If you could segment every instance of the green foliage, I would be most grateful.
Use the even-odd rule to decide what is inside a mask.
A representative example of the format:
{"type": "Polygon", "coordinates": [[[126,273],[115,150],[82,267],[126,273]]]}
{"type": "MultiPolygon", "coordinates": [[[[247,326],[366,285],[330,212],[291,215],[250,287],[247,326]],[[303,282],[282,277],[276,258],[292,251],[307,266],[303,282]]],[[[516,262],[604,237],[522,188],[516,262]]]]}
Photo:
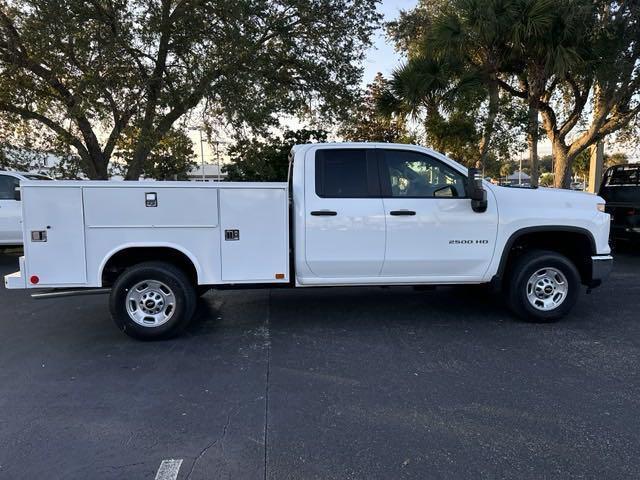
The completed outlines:
{"type": "MultiPolygon", "coordinates": [[[[186,180],[188,174],[196,165],[192,142],[185,132],[173,128],[157,143],[144,162],[142,174],[146,179],[165,180],[186,180]]],[[[139,134],[138,130],[132,127],[125,131],[114,155],[119,161],[112,172],[121,175],[126,171],[126,166],[132,162],[135,153],[136,139],[139,134]],[[122,166],[119,172],[116,166],[122,166]]]]}
{"type": "Polygon", "coordinates": [[[49,174],[56,179],[76,180],[87,179],[81,167],[82,163],[79,156],[67,154],[62,156],[57,156],[57,164],[50,169],[49,174]]]}
{"type": "Polygon", "coordinates": [[[292,147],[297,144],[301,144],[327,141],[327,131],[302,129],[297,131],[287,130],[282,137],[269,135],[261,139],[241,139],[229,149],[230,163],[223,166],[223,170],[227,175],[227,179],[231,181],[276,181],[281,182],[287,180],[289,161],[289,155],[292,147]]]}
{"type": "Polygon", "coordinates": [[[371,84],[367,85],[367,90],[362,100],[341,126],[339,133],[348,141],[380,142],[393,143],[411,143],[414,139],[407,131],[406,124],[401,116],[391,114],[387,115],[381,114],[378,106],[386,101],[390,82],[379,72],[371,84]]]}
{"type": "Polygon", "coordinates": [[[606,154],[604,156],[604,165],[606,169],[612,166],[628,164],[629,162],[628,157],[625,153],[621,152],[617,152],[610,155],[606,154]]]}
{"type": "Polygon", "coordinates": [[[543,173],[552,173],[553,167],[553,156],[551,155],[547,155],[542,157],[539,159],[539,164],[540,172],[543,173]]]}
{"type": "MultiPolygon", "coordinates": [[[[572,168],[573,174],[585,177],[589,175],[591,157],[590,156],[590,150],[584,150],[577,155],[573,162],[572,168]]],[[[606,154],[605,153],[603,167],[607,168],[611,166],[624,164],[628,163],[627,154],[620,152],[618,152],[610,155],[606,154]]]]}
{"type": "MultiPolygon", "coordinates": [[[[444,91],[458,92],[454,87],[461,76],[459,72],[472,76],[489,92],[497,84],[503,94],[522,103],[531,114],[523,124],[532,143],[537,143],[539,128],[537,118],[540,113],[544,130],[553,147],[556,186],[568,187],[572,164],[581,153],[607,136],[622,129],[640,114],[640,9],[637,2],[594,0],[569,0],[561,2],[549,0],[421,0],[417,7],[401,15],[400,19],[389,26],[389,32],[400,50],[408,53],[410,60],[420,57],[433,59],[452,74],[444,75],[451,80],[444,91]]],[[[437,94],[443,89],[431,88],[431,97],[404,95],[415,105],[415,98],[430,100],[428,116],[437,114],[443,108],[445,116],[456,109],[449,106],[449,97],[437,94]]],[[[493,139],[502,137],[492,132],[491,101],[487,110],[480,108],[483,137],[493,139]]],[[[436,85],[424,79],[422,85],[436,85]]]]}
{"type": "Polygon", "coordinates": [[[0,145],[0,170],[29,171],[37,167],[42,164],[47,153],[15,146],[5,142],[1,142],[0,145]]]}
{"type": "Polygon", "coordinates": [[[306,114],[312,104],[315,112],[326,120],[345,112],[359,92],[361,62],[380,17],[376,10],[377,0],[324,0],[320,2],[301,2],[297,0],[245,0],[233,2],[225,0],[98,0],[23,0],[19,2],[0,0],[0,116],[8,120],[25,119],[45,126],[80,156],[83,169],[90,178],[106,178],[115,148],[131,124],[138,129],[132,156],[127,166],[127,178],[134,179],[144,172],[146,157],[180,119],[200,105],[211,120],[264,133],[283,113],[306,114]]]}
{"type": "Polygon", "coordinates": [[[540,177],[539,185],[543,187],[552,187],[554,184],[554,174],[550,172],[544,172],[540,177]]]}
{"type": "Polygon", "coordinates": [[[510,156],[517,145],[517,136],[520,132],[524,108],[520,102],[509,102],[499,97],[496,67],[505,61],[499,43],[507,37],[508,25],[502,24],[502,1],[446,0],[430,1],[422,0],[415,9],[402,13],[398,21],[388,24],[388,31],[398,49],[407,54],[409,62],[395,72],[389,84],[390,93],[379,107],[383,113],[398,112],[423,121],[429,145],[448,154],[469,166],[479,164],[498,173],[497,163],[510,156]]]}
{"type": "Polygon", "coordinates": [[[584,150],[579,154],[577,155],[572,164],[573,174],[585,177],[589,175],[590,161],[590,154],[589,150],[584,150]]]}
{"type": "Polygon", "coordinates": [[[506,177],[510,175],[514,172],[516,168],[514,163],[510,161],[509,162],[505,162],[501,165],[500,170],[500,177],[506,177]]]}

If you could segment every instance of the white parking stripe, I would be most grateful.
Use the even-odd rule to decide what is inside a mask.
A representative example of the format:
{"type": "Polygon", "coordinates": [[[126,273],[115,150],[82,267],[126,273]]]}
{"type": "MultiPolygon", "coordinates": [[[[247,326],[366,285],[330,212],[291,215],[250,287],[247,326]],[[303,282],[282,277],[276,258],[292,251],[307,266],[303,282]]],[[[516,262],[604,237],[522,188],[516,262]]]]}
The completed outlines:
{"type": "Polygon", "coordinates": [[[155,477],[155,480],[176,480],[183,460],[181,459],[170,459],[162,461],[155,477]]]}

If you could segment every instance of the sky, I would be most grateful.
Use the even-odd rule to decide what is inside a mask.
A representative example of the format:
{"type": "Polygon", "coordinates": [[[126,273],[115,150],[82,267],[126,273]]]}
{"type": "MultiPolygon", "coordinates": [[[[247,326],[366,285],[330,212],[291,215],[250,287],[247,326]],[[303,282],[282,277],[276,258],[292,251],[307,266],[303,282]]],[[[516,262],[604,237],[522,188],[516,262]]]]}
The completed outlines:
{"type": "MultiPolygon", "coordinates": [[[[395,51],[393,44],[387,39],[383,28],[376,34],[374,44],[370,49],[367,55],[364,66],[363,85],[370,83],[378,72],[382,72],[385,76],[389,76],[393,69],[401,64],[403,59],[399,53],[395,51]]],[[[384,22],[388,22],[397,18],[401,10],[410,10],[418,4],[418,0],[384,0],[377,9],[384,15],[384,22]]]]}

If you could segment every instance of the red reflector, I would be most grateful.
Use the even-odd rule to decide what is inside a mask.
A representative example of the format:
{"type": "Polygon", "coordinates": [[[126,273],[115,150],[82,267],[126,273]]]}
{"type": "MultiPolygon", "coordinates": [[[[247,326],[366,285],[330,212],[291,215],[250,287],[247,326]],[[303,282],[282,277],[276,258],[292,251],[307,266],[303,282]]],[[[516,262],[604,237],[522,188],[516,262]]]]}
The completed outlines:
{"type": "Polygon", "coordinates": [[[34,275],[30,277],[30,282],[33,284],[38,284],[39,282],[39,277],[35,275],[34,275]]]}

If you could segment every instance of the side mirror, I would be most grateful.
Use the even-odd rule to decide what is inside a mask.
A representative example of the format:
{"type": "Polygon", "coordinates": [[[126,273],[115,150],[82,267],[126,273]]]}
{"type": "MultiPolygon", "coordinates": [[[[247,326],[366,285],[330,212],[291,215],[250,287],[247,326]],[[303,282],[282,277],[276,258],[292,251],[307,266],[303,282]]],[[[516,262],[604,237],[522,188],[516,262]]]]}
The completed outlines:
{"type": "Polygon", "coordinates": [[[482,176],[480,170],[475,168],[468,169],[467,190],[467,194],[471,200],[471,205],[474,212],[481,213],[486,211],[488,206],[487,195],[482,183],[482,176]]]}
{"type": "Polygon", "coordinates": [[[17,201],[21,201],[21,191],[19,186],[17,187],[15,187],[14,194],[14,199],[17,201]]]}

